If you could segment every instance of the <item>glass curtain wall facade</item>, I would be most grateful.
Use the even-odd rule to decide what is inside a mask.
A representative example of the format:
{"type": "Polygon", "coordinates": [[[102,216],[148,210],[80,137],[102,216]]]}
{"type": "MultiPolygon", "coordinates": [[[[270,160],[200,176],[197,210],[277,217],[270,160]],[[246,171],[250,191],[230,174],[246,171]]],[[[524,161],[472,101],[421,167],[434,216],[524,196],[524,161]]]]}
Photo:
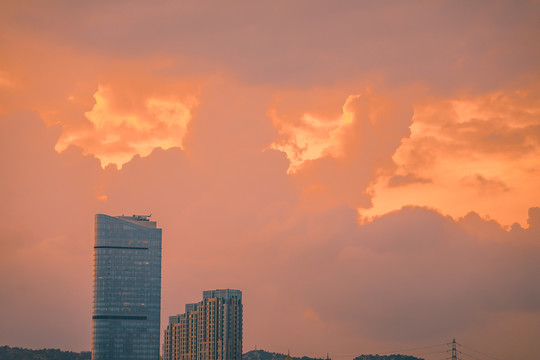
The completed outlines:
{"type": "Polygon", "coordinates": [[[154,221],[150,221],[148,216],[121,216],[115,217],[99,214],[95,216],[94,267],[94,279],[92,349],[92,360],[159,360],[160,334],[161,272],[161,263],[162,233],[154,221]]]}
{"type": "Polygon", "coordinates": [[[168,326],[164,333],[163,360],[242,360],[242,337],[243,317],[242,294],[240,290],[223,289],[221,290],[203,291],[203,299],[200,303],[187,304],[185,313],[170,317],[168,326]]]}

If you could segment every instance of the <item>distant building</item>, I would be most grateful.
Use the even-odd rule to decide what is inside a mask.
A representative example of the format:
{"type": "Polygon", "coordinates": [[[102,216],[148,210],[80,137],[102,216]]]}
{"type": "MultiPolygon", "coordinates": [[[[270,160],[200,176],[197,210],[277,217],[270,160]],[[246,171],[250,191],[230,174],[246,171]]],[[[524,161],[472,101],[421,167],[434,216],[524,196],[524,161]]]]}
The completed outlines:
{"type": "Polygon", "coordinates": [[[200,303],[186,304],[185,313],[169,317],[169,324],[164,333],[163,360],[242,360],[243,319],[242,294],[240,290],[222,289],[224,290],[212,290],[203,292],[203,299],[200,303]]]}
{"type": "Polygon", "coordinates": [[[161,272],[161,257],[162,233],[154,221],[150,221],[148,216],[121,216],[115,217],[99,214],[95,216],[94,267],[94,286],[92,348],[92,360],[159,360],[160,330],[161,272]]]}

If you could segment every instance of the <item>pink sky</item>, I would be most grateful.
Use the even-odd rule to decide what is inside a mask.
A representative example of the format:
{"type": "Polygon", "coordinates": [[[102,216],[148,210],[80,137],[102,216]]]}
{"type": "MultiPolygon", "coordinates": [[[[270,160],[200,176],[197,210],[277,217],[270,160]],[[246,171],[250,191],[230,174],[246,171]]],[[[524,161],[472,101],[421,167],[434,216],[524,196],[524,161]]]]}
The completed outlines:
{"type": "Polygon", "coordinates": [[[162,328],[170,315],[183,312],[185,303],[199,301],[203,289],[240,288],[244,295],[244,350],[260,349],[312,356],[371,353],[447,342],[452,339],[502,359],[533,359],[540,351],[540,123],[540,30],[538,1],[518,1],[235,1],[225,4],[206,1],[47,1],[3,2],[0,17],[0,189],[2,197],[0,235],[0,345],[90,350],[91,336],[93,214],[151,213],[163,231],[162,328]]]}

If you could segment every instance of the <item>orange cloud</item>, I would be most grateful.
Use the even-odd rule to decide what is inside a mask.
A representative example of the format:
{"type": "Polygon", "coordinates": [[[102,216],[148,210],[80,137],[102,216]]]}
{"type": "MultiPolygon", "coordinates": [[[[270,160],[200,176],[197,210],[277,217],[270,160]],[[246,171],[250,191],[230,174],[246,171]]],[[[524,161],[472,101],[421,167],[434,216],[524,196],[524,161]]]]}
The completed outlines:
{"type": "MultiPolygon", "coordinates": [[[[392,155],[399,146],[402,138],[408,136],[411,113],[407,100],[409,89],[390,93],[383,91],[379,93],[372,91],[369,87],[364,94],[347,94],[343,99],[344,103],[338,109],[342,111],[318,111],[321,115],[308,109],[318,110],[316,104],[323,99],[325,94],[312,95],[311,103],[297,102],[295,112],[278,103],[269,113],[280,135],[277,141],[272,142],[271,147],[284,152],[289,160],[290,164],[288,171],[302,190],[307,206],[328,206],[344,204],[355,207],[359,206],[370,207],[371,196],[367,191],[369,184],[382,172],[393,171],[392,155]]],[[[332,93],[330,88],[327,93],[332,93]]]]}
{"type": "Polygon", "coordinates": [[[147,157],[157,146],[166,149],[173,147],[182,147],[182,141],[186,133],[188,124],[191,119],[191,109],[197,105],[196,97],[188,97],[182,100],[151,97],[144,99],[143,104],[135,104],[131,107],[118,107],[114,102],[117,96],[111,88],[100,85],[94,96],[96,102],[91,111],[86,112],[85,115],[92,125],[91,130],[87,129],[77,132],[65,131],[56,145],[56,150],[62,152],[70,145],[77,145],[84,149],[86,153],[94,154],[101,161],[103,168],[109,164],[123,165],[127,162],[136,154],[147,157]]]}
{"type": "Polygon", "coordinates": [[[350,104],[362,95],[349,95],[346,100],[342,108],[342,114],[337,118],[325,118],[308,113],[304,113],[299,121],[293,123],[289,123],[285,120],[278,117],[276,109],[269,110],[269,115],[272,119],[282,139],[271,144],[270,148],[285,152],[290,162],[288,172],[293,173],[297,171],[306,160],[314,160],[325,156],[336,157],[341,156],[343,150],[340,143],[341,132],[347,132],[347,128],[354,120],[354,112],[350,108],[350,104]]]}
{"type": "Polygon", "coordinates": [[[397,166],[395,174],[381,177],[373,184],[374,208],[367,210],[361,210],[361,214],[371,216],[384,213],[411,204],[434,207],[454,216],[461,216],[471,210],[490,216],[508,225],[517,221],[524,225],[527,209],[540,201],[540,191],[537,185],[540,178],[540,98],[537,88],[510,92],[496,92],[478,96],[437,100],[416,105],[410,137],[404,139],[392,158],[397,166]],[[395,182],[389,180],[410,176],[431,181],[416,181],[407,186],[407,191],[391,186],[395,182]]]}
{"type": "MultiPolygon", "coordinates": [[[[168,315],[181,311],[181,305],[199,297],[201,289],[216,287],[238,287],[246,292],[245,343],[275,349],[293,339],[299,353],[355,352],[360,344],[371,352],[374,343],[411,344],[444,340],[450,335],[483,341],[487,329],[495,336],[508,336],[504,324],[523,324],[511,340],[519,345],[524,358],[538,352],[538,341],[522,336],[538,326],[539,294],[537,287],[540,249],[538,245],[540,209],[529,210],[528,229],[517,226],[505,232],[498,223],[471,214],[459,221],[431,210],[409,207],[380,217],[368,224],[358,225],[355,210],[343,205],[347,194],[353,196],[369,182],[379,161],[369,162],[374,154],[383,162],[390,160],[409,122],[408,113],[388,100],[361,96],[350,103],[355,116],[344,135],[342,157],[311,160],[293,175],[286,174],[288,164],[284,153],[274,150],[260,151],[277,134],[264,114],[266,102],[255,100],[262,95],[245,88],[229,86],[227,93],[219,86],[205,93],[186,137],[185,148],[156,149],[147,157],[136,156],[120,169],[99,166],[99,162],[72,145],[60,154],[53,150],[61,128],[47,128],[34,113],[21,113],[1,118],[2,194],[6,206],[2,208],[0,282],[5,290],[0,309],[6,342],[18,346],[55,346],[86,350],[90,347],[92,242],[92,213],[152,212],[164,230],[163,271],[163,324],[168,315]],[[313,179],[334,191],[334,204],[313,208],[301,207],[300,190],[313,179]],[[354,184],[341,194],[336,192],[342,188],[320,180],[348,181],[354,184]],[[401,128],[392,136],[376,131],[397,123],[401,128]],[[39,318],[42,325],[30,328],[20,325],[39,318]],[[339,171],[321,179],[329,166],[334,166],[339,171]],[[53,320],[68,311],[70,315],[61,322],[53,320]],[[107,201],[101,201],[97,195],[107,195],[107,201]],[[509,317],[501,322],[496,319],[502,315],[509,317]]],[[[516,351],[511,347],[500,347],[508,353],[516,351]]]]}

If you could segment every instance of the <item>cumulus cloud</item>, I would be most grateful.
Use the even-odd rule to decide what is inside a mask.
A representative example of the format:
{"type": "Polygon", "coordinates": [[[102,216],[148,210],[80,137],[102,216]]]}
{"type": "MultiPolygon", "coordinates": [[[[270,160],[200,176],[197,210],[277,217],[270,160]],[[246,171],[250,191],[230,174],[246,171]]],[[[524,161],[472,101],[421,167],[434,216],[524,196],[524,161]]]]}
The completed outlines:
{"type": "Polygon", "coordinates": [[[86,128],[78,132],[65,131],[56,146],[57,151],[63,151],[68,145],[75,144],[84,148],[85,152],[93,154],[101,160],[103,166],[110,164],[122,165],[127,162],[135,155],[147,156],[154,149],[158,147],[165,149],[173,147],[182,147],[182,142],[188,124],[191,119],[191,109],[198,103],[193,96],[183,100],[164,99],[152,97],[138,100],[144,104],[143,109],[138,109],[140,103],[136,102],[130,109],[119,109],[112,102],[123,95],[114,95],[110,88],[100,86],[94,96],[96,102],[91,111],[86,112],[85,116],[92,124],[91,129],[86,128]]]}
{"type": "Polygon", "coordinates": [[[526,90],[503,93],[497,92],[472,98],[446,99],[416,105],[409,136],[403,139],[399,147],[393,155],[397,174],[413,174],[419,178],[432,180],[428,182],[411,184],[410,192],[397,194],[395,188],[384,186],[391,183],[392,175],[385,175],[373,182],[374,208],[363,212],[365,216],[380,214],[407,204],[413,204],[438,208],[456,217],[471,210],[492,216],[508,226],[517,221],[525,225],[525,211],[540,199],[536,181],[538,177],[540,146],[536,134],[540,121],[540,107],[538,101],[538,89],[534,85],[526,90]],[[531,201],[519,205],[517,199],[530,199],[531,201]],[[523,214],[520,218],[515,217],[516,212],[523,214]],[[498,206],[502,202],[507,203],[504,207],[498,206]]]}
{"type": "MultiPolygon", "coordinates": [[[[235,145],[245,151],[241,162],[224,173],[221,163],[199,152],[207,132],[194,130],[185,149],[156,150],[146,157],[136,156],[119,170],[113,167],[100,168],[98,161],[73,148],[60,154],[53,151],[59,133],[54,128],[46,129],[35,115],[27,114],[3,120],[3,134],[34,130],[36,142],[4,147],[2,161],[6,169],[15,162],[6,149],[17,149],[18,159],[26,152],[23,164],[49,164],[44,167],[14,167],[6,179],[10,185],[3,195],[11,210],[2,215],[18,224],[18,238],[3,228],[3,247],[19,238],[25,240],[15,252],[13,244],[4,249],[11,255],[2,264],[3,303],[11,311],[3,315],[3,338],[15,345],[63,346],[66,338],[74,348],[88,348],[90,333],[92,213],[152,212],[164,231],[163,288],[163,317],[182,311],[183,304],[198,298],[203,288],[236,287],[244,290],[246,306],[245,330],[247,346],[255,343],[275,351],[292,339],[297,353],[355,352],[359,343],[366,349],[375,349],[386,344],[415,344],[462,336],[471,341],[482,341],[484,330],[493,328],[504,313],[506,323],[522,323],[521,314],[537,317],[540,294],[529,284],[538,282],[540,250],[537,231],[537,207],[529,211],[529,227],[506,231],[497,222],[472,214],[457,220],[429,209],[409,207],[381,217],[365,225],[358,225],[355,209],[346,206],[306,209],[287,170],[288,162],[282,152],[235,145]],[[32,208],[19,197],[32,183],[28,171],[40,178],[43,186],[31,199],[32,208]],[[40,318],[49,328],[47,337],[39,326],[30,330],[16,325],[26,318],[40,318]],[[72,332],[73,322],[48,322],[68,310],[78,327],[87,331],[72,332]],[[43,307],[31,306],[33,295],[40,294],[43,307]],[[81,291],[62,293],[65,283],[81,291]],[[51,306],[59,292],[63,294],[58,307],[51,306]],[[29,305],[17,311],[14,304],[23,302],[29,305]],[[97,194],[106,194],[107,202],[99,201],[97,194]],[[39,282],[33,280],[40,267],[39,282]]],[[[214,128],[221,120],[213,116],[214,101],[225,101],[221,97],[209,98],[198,110],[204,118],[201,126],[214,128]]],[[[525,356],[537,350],[535,342],[518,339],[525,356]]],[[[230,163],[240,152],[228,150],[223,153],[222,162],[230,163]]],[[[252,117],[238,119],[240,125],[252,117]]],[[[501,351],[510,351],[501,344],[501,351]]],[[[233,98],[224,102],[234,104],[233,98]]]]}
{"type": "MultiPolygon", "coordinates": [[[[285,152],[291,163],[288,171],[294,173],[294,178],[308,197],[316,197],[328,205],[346,203],[352,206],[360,206],[369,207],[370,195],[366,193],[366,188],[379,171],[394,167],[391,156],[398,147],[401,138],[407,135],[411,114],[407,104],[388,95],[373,93],[370,88],[365,94],[348,96],[338,117],[334,118],[316,117],[305,112],[301,119],[274,115],[273,120],[281,134],[281,140],[273,143],[271,147],[285,152]]],[[[272,113],[279,113],[279,108],[272,113]]]]}

